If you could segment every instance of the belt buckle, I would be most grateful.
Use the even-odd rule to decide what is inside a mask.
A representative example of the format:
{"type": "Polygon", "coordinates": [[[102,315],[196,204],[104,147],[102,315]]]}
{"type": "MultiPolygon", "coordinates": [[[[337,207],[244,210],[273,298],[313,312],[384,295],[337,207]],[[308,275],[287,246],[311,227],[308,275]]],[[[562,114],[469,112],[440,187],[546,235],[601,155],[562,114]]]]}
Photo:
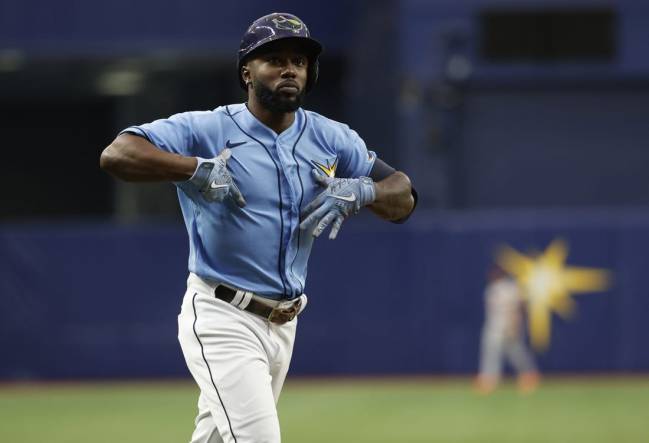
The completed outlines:
{"type": "Polygon", "coordinates": [[[273,323],[281,325],[293,320],[297,315],[301,306],[302,301],[299,299],[290,306],[291,307],[285,308],[281,304],[273,309],[269,315],[268,320],[273,323]]]}

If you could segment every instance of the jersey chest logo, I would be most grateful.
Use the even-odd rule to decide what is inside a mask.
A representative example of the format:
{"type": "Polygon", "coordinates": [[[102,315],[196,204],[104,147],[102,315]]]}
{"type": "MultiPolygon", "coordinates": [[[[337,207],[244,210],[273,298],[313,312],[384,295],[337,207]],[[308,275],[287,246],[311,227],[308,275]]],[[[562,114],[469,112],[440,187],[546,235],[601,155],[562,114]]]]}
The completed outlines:
{"type": "Polygon", "coordinates": [[[246,143],[246,141],[238,142],[232,142],[228,139],[226,142],[226,146],[228,149],[232,149],[236,147],[240,146],[246,143]]]}
{"type": "Polygon", "coordinates": [[[326,162],[326,166],[313,160],[310,161],[320,170],[330,177],[335,177],[335,174],[338,162],[337,158],[333,161],[332,165],[328,159],[326,162]]]}

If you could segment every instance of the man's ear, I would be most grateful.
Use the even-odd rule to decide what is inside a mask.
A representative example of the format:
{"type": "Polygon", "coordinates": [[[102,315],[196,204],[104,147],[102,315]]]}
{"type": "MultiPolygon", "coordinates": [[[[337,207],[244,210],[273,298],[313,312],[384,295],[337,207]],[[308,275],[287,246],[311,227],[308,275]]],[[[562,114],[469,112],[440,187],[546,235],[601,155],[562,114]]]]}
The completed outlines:
{"type": "Polygon", "coordinates": [[[251,73],[247,63],[241,67],[241,71],[240,74],[246,87],[248,87],[252,82],[251,73]]]}

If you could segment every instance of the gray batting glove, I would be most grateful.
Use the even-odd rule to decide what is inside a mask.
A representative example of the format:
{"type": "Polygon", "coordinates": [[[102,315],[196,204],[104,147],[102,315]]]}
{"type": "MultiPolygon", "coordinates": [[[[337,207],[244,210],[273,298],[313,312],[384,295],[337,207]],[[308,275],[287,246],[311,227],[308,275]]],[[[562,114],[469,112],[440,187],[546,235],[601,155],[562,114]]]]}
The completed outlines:
{"type": "Polygon", "coordinates": [[[356,213],[364,206],[373,203],[376,197],[374,183],[370,177],[361,177],[356,179],[344,178],[334,178],[322,175],[314,168],[312,174],[317,183],[327,188],[305,207],[301,214],[302,221],[300,225],[301,229],[310,231],[316,238],[324,231],[327,226],[333,222],[329,237],[331,239],[335,239],[345,218],[356,213]]]}
{"type": "Polygon", "coordinates": [[[198,165],[194,174],[189,180],[199,191],[204,198],[209,202],[222,202],[227,196],[231,199],[240,207],[244,207],[246,202],[225,165],[231,154],[230,149],[225,148],[217,157],[210,159],[206,159],[197,157],[198,165]]]}

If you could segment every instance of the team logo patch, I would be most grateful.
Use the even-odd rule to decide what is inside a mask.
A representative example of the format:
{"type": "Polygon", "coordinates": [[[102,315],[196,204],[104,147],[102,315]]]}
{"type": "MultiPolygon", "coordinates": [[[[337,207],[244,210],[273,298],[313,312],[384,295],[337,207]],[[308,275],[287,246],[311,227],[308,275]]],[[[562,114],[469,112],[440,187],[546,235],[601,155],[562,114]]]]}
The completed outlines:
{"type": "Polygon", "coordinates": [[[299,33],[304,27],[303,23],[298,20],[291,18],[287,18],[280,15],[279,17],[272,19],[273,23],[274,23],[276,28],[279,29],[292,31],[295,33],[299,33]]]}
{"type": "Polygon", "coordinates": [[[327,160],[326,165],[326,166],[313,160],[311,162],[320,170],[330,177],[335,177],[335,174],[338,162],[338,159],[336,158],[332,165],[329,160],[327,160]]]}

